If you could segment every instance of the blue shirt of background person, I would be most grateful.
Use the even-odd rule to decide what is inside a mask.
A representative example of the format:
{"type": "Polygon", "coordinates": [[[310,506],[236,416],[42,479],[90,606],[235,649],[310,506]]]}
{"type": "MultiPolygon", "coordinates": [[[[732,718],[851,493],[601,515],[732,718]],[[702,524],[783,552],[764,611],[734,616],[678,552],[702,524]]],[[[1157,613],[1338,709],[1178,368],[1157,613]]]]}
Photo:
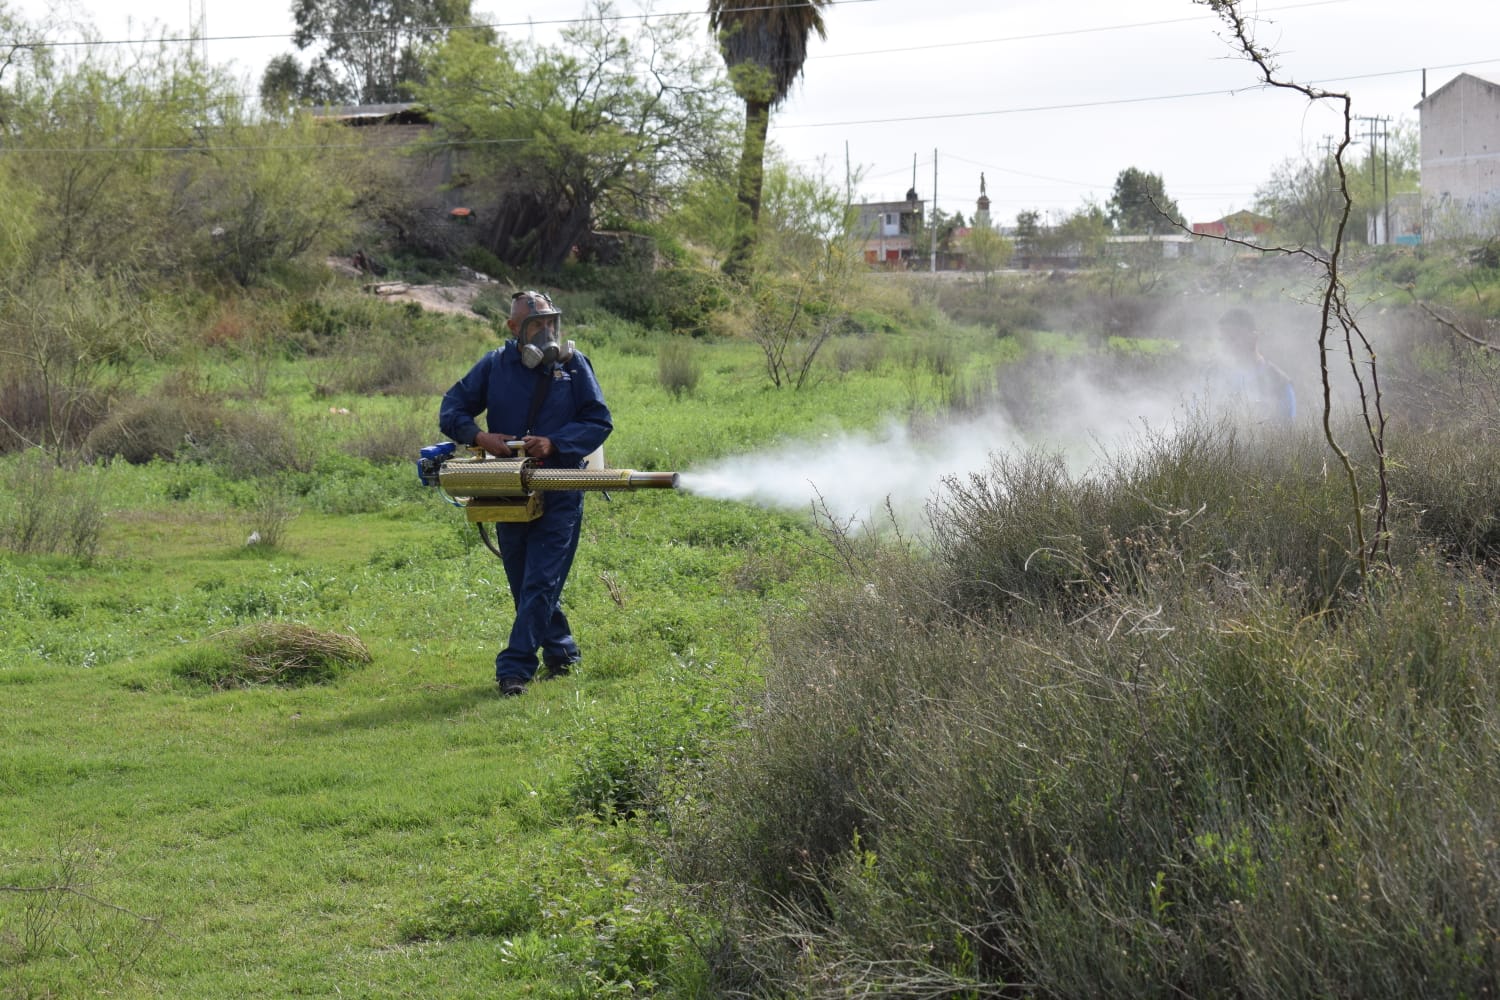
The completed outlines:
{"type": "Polygon", "coordinates": [[[1262,421],[1289,423],[1295,419],[1297,408],[1295,388],[1289,375],[1262,355],[1259,345],[1259,332],[1252,314],[1244,308],[1232,308],[1219,319],[1220,342],[1226,354],[1227,362],[1220,381],[1225,392],[1238,398],[1250,409],[1252,417],[1262,421]]]}
{"type": "MultiPolygon", "coordinates": [[[[443,397],[438,420],[442,432],[460,444],[477,446],[498,457],[513,456],[508,441],[520,441],[525,454],[542,467],[575,469],[606,440],[612,429],[611,416],[589,360],[561,338],[561,313],[546,295],[529,290],[515,294],[507,326],[512,336],[501,348],[486,353],[443,397]],[[483,413],[487,430],[481,431],[476,418],[483,413]]],[[[519,695],[538,671],[538,652],[547,677],[566,673],[582,656],[561,605],[561,595],[581,534],[583,494],[579,491],[545,492],[541,517],[526,523],[496,523],[495,530],[516,613],[506,644],[496,658],[496,680],[503,695],[519,695]]]]}

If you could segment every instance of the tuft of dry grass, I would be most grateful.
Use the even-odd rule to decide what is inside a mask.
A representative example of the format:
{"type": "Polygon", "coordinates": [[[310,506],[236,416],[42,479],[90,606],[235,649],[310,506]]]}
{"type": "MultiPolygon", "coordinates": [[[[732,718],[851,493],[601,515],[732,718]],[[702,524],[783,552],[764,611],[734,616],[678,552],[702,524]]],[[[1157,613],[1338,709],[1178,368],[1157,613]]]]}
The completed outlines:
{"type": "Polygon", "coordinates": [[[209,636],[200,647],[187,655],[176,667],[176,672],[220,690],[261,685],[295,686],[328,682],[346,669],[369,663],[371,659],[368,649],[358,637],[350,634],[320,630],[302,624],[282,622],[257,622],[222,631],[209,636]]]}

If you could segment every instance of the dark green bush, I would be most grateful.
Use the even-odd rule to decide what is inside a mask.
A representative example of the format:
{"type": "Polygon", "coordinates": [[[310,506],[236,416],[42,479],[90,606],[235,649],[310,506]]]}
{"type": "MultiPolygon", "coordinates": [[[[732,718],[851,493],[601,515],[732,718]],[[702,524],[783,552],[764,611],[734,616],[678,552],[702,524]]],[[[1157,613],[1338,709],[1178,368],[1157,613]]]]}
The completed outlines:
{"type": "Polygon", "coordinates": [[[1496,989],[1500,923],[1500,795],[1486,771],[1500,736],[1500,688],[1491,669],[1500,640],[1500,593],[1485,573],[1455,566],[1422,549],[1416,525],[1401,520],[1391,565],[1360,585],[1347,551],[1349,500],[1338,475],[1324,475],[1316,442],[1254,442],[1213,427],[1152,444],[1093,479],[1070,477],[1059,463],[1033,455],[965,483],[935,517],[931,552],[885,544],[847,547],[848,583],[773,625],[765,692],[741,734],[707,761],[702,781],[670,800],[662,851],[668,869],[720,923],[728,947],[713,957],[720,981],[764,995],[1007,996],[1022,982],[1031,996],[1477,996],[1496,989]]]}
{"type": "Polygon", "coordinates": [[[638,277],[613,283],[601,296],[601,305],[621,317],[654,329],[698,336],[708,332],[712,315],[728,307],[729,300],[718,275],[691,267],[675,267],[641,272],[638,277]]]}

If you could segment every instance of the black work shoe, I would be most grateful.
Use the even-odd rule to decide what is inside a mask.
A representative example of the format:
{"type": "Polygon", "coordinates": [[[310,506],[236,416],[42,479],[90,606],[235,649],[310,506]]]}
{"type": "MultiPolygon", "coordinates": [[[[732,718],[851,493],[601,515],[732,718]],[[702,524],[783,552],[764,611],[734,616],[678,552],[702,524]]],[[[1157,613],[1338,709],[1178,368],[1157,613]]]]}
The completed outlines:
{"type": "Polygon", "coordinates": [[[558,661],[544,663],[542,673],[542,679],[551,679],[566,676],[570,674],[570,669],[575,661],[558,661]]]}
{"type": "Polygon", "coordinates": [[[499,694],[503,697],[510,697],[522,695],[528,682],[521,677],[508,676],[499,679],[497,682],[499,694]]]}

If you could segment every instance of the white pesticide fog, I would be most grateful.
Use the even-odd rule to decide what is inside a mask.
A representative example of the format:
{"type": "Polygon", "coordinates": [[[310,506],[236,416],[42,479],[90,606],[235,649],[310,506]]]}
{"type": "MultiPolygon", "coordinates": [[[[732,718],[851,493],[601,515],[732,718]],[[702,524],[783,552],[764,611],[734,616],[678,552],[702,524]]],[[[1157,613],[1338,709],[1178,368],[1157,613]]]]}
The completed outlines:
{"type": "MultiPolygon", "coordinates": [[[[1149,360],[1127,352],[1062,357],[1041,355],[1006,369],[984,413],[949,417],[928,414],[872,432],[810,436],[682,473],[681,488],[697,495],[794,510],[815,510],[859,530],[884,526],[888,507],[904,530],[920,530],[928,504],[943,493],[945,480],[986,474],[994,459],[1034,452],[1060,457],[1074,476],[1100,472],[1175,437],[1181,427],[1207,419],[1233,422],[1241,432],[1252,434],[1284,424],[1266,398],[1250,398],[1236,374],[1246,363],[1242,354],[1226,351],[1226,335],[1218,328],[1225,304],[1198,305],[1199,316],[1178,350],[1149,360]]],[[[1256,340],[1266,360],[1283,370],[1295,385],[1297,424],[1309,428],[1319,420],[1321,402],[1317,381],[1317,314],[1307,304],[1284,303],[1256,308],[1256,340]]],[[[1346,387],[1338,395],[1354,398],[1346,387]]]]}
{"type": "Polygon", "coordinates": [[[955,427],[935,441],[918,441],[907,427],[892,425],[877,434],[835,436],[795,441],[775,449],[723,460],[705,469],[681,474],[681,488],[694,494],[789,509],[810,509],[815,503],[841,522],[853,520],[856,526],[868,526],[890,507],[904,523],[921,515],[923,506],[946,476],[962,476],[988,468],[990,451],[1017,446],[1020,436],[1000,417],[955,427]]]}
{"type": "Polygon", "coordinates": [[[952,421],[928,419],[919,432],[895,423],[878,432],[823,435],[789,442],[776,448],[726,459],[681,475],[681,489],[697,495],[787,509],[817,509],[857,529],[876,527],[892,512],[904,529],[916,527],[928,503],[943,492],[944,480],[986,473],[995,457],[1038,449],[1063,456],[1076,474],[1121,453],[1146,433],[1162,433],[1182,419],[1190,394],[1175,391],[1106,389],[1078,372],[1051,386],[1046,430],[1024,434],[997,408],[986,415],[968,415],[952,421]]]}

